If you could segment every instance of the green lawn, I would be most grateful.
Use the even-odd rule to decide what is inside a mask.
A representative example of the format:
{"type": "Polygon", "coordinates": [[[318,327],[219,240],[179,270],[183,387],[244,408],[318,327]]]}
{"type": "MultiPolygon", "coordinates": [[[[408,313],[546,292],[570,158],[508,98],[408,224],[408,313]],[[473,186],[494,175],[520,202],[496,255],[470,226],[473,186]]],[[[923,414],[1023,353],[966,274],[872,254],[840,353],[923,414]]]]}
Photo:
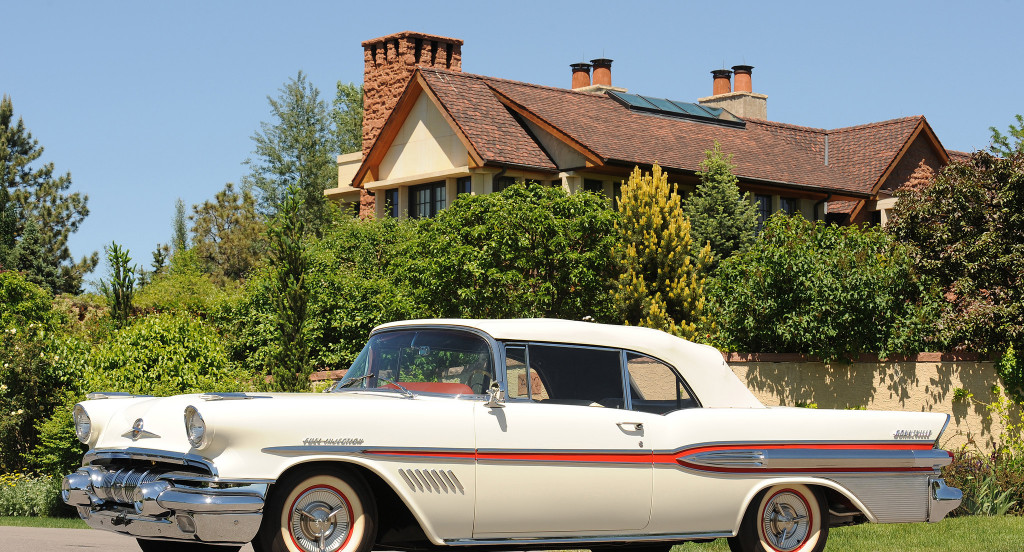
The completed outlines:
{"type": "MultiPolygon", "coordinates": [[[[830,529],[826,552],[870,552],[887,551],[914,552],[931,551],[954,552],[1019,552],[1024,550],[1024,517],[1003,516],[999,517],[970,517],[948,518],[936,524],[919,523],[911,524],[868,524],[830,529]]],[[[702,544],[690,543],[675,547],[673,552],[728,552],[728,546],[723,538],[712,543],[702,544]]]]}
{"type": "Polygon", "coordinates": [[[78,518],[27,517],[8,517],[0,516],[0,526],[17,526],[26,527],[59,528],[87,529],[88,527],[85,522],[78,518]]]}
{"type": "MultiPolygon", "coordinates": [[[[945,552],[1019,552],[1024,550],[1024,517],[967,517],[946,519],[937,524],[871,524],[831,529],[826,552],[873,552],[895,550],[902,552],[940,551],[945,552]]],[[[18,526],[56,528],[87,528],[86,523],[74,518],[6,517],[0,517],[0,526],[18,526]]],[[[705,544],[690,543],[675,547],[673,552],[728,552],[728,546],[724,538],[705,544]]]]}

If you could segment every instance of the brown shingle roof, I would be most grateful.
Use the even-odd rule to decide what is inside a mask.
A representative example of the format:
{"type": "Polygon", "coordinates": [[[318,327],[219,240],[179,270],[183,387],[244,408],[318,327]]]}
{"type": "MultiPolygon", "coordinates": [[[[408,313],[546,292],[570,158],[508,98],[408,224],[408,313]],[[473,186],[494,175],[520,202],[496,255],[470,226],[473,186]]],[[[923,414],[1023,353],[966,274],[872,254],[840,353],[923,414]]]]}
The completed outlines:
{"type": "Polygon", "coordinates": [[[526,129],[524,124],[496,97],[496,92],[533,116],[547,122],[608,163],[651,165],[656,162],[666,168],[681,171],[697,171],[705,153],[717,139],[725,152],[732,154],[737,176],[748,181],[760,181],[867,197],[924,118],[918,116],[832,130],[804,127],[754,119],[747,119],[745,129],[632,111],[608,96],[438,69],[421,69],[424,79],[487,163],[509,164],[555,170],[555,164],[526,129]],[[828,165],[824,164],[827,137],[828,165]]]}
{"type": "Polygon", "coordinates": [[[554,163],[524,128],[496,97],[483,80],[473,75],[435,69],[421,69],[424,78],[433,92],[477,151],[485,160],[490,162],[551,170],[557,169],[554,163]]]}

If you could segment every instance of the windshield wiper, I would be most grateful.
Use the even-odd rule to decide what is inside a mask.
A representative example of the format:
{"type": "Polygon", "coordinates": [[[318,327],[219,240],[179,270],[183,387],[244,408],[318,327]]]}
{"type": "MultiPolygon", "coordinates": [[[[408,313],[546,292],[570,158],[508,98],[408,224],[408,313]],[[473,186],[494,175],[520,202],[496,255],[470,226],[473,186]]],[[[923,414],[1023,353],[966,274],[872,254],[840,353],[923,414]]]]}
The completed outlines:
{"type": "Polygon", "coordinates": [[[415,395],[405,387],[396,381],[374,374],[367,374],[352,379],[338,386],[335,390],[338,390],[349,387],[355,383],[374,377],[381,381],[394,386],[404,394],[402,395],[411,398],[415,395]]]}

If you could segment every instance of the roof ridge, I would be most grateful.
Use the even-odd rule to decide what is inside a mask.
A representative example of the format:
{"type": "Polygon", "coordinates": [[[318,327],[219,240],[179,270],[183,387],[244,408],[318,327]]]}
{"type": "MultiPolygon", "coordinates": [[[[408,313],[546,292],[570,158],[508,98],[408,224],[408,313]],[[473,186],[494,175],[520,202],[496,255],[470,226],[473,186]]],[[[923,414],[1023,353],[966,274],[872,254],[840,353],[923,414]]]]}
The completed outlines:
{"type": "Polygon", "coordinates": [[[755,118],[744,118],[744,121],[758,125],[765,126],[771,126],[793,130],[817,133],[827,133],[828,130],[821,128],[790,124],[781,122],[755,118]]]}
{"type": "Polygon", "coordinates": [[[559,92],[599,98],[608,96],[602,93],[580,92],[575,90],[564,88],[537,84],[528,82],[476,74],[459,71],[453,71],[445,69],[430,67],[419,67],[420,70],[472,78],[487,81],[493,81],[559,92]]]}
{"type": "Polygon", "coordinates": [[[917,115],[913,116],[910,116],[863,124],[845,127],[842,127],[828,130],[829,134],[834,133],[861,130],[868,128],[897,124],[913,120],[925,120],[924,115],[917,115]]]}

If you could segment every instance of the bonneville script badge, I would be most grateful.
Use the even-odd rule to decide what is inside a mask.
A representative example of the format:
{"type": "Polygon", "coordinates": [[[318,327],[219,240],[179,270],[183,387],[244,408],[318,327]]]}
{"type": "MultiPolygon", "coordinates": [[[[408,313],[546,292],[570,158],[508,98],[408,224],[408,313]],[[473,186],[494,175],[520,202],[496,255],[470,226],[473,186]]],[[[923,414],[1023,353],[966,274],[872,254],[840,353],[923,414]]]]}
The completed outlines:
{"type": "Polygon", "coordinates": [[[905,440],[923,440],[930,439],[932,434],[932,430],[897,430],[893,436],[894,439],[905,440]]]}

